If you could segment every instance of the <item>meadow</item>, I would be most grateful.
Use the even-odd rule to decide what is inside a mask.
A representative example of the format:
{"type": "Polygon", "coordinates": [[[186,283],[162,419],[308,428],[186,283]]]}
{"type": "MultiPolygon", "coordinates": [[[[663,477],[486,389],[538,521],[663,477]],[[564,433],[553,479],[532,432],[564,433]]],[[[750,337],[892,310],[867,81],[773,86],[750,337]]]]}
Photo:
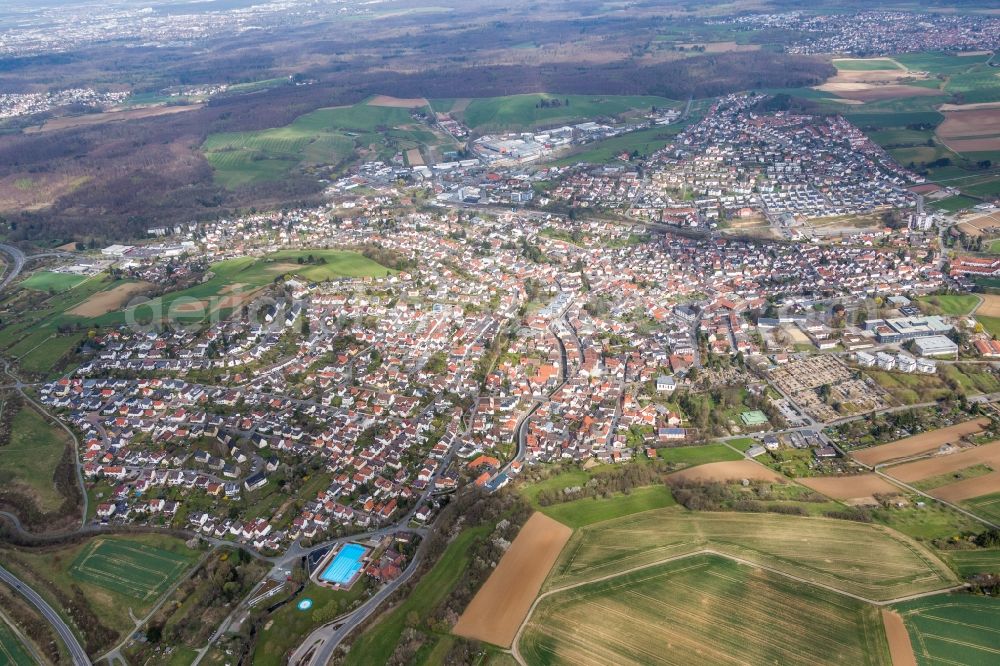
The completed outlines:
{"type": "Polygon", "coordinates": [[[472,99],[462,111],[451,111],[471,129],[507,130],[526,129],[546,125],[554,125],[594,119],[601,116],[614,116],[636,111],[649,111],[652,106],[664,108],[679,106],[677,101],[654,96],[576,95],[527,94],[499,97],[472,99]],[[541,100],[549,101],[557,99],[561,102],[559,106],[538,106],[541,100]]]}
{"type": "Polygon", "coordinates": [[[627,494],[619,493],[606,497],[583,498],[539,508],[542,513],[566,525],[575,528],[645,511],[672,506],[676,504],[669,490],[663,485],[635,488],[627,494]]]}
{"type": "Polygon", "coordinates": [[[653,127],[632,132],[622,135],[586,144],[570,154],[552,162],[554,166],[574,165],[579,163],[600,164],[611,163],[624,153],[631,154],[635,152],[644,157],[648,156],[667,145],[683,129],[681,125],[673,125],[666,127],[653,127]]]}
{"type": "Polygon", "coordinates": [[[293,169],[312,166],[341,165],[357,154],[373,155],[387,160],[397,152],[426,145],[436,145],[450,142],[411,118],[409,109],[383,106],[375,106],[362,103],[352,106],[320,109],[301,116],[288,125],[264,130],[210,134],[200,148],[215,171],[215,181],[230,189],[279,179],[288,175],[293,169]]]}
{"type": "Polygon", "coordinates": [[[890,657],[879,611],[863,602],[716,556],[702,555],[654,566],[560,592],[542,600],[531,617],[518,646],[526,662],[533,664],[801,664],[890,665],[890,657]]]}
{"type": "Polygon", "coordinates": [[[585,526],[577,530],[550,574],[546,590],[587,581],[708,548],[724,554],[767,566],[788,574],[874,600],[884,600],[947,587],[955,582],[954,575],[940,560],[909,538],[877,525],[832,519],[769,514],[737,513],[693,513],[673,507],[640,513],[628,517],[585,526]]]}
{"type": "Polygon", "coordinates": [[[917,301],[928,305],[936,311],[951,316],[960,316],[970,314],[980,301],[979,297],[973,294],[941,294],[917,297],[917,301]]]}
{"type": "Polygon", "coordinates": [[[994,664],[1000,651],[1000,600],[987,597],[953,594],[929,597],[899,604],[894,607],[901,615],[909,633],[913,650],[918,662],[922,666],[937,664],[994,664]]]}
{"type": "MultiPolygon", "coordinates": [[[[21,407],[12,419],[10,441],[0,448],[0,484],[17,486],[33,498],[38,509],[43,512],[57,511],[65,499],[54,484],[55,471],[69,444],[69,438],[63,429],[51,424],[35,409],[27,405],[21,407]]],[[[11,403],[4,403],[2,409],[12,409],[11,403]]]]}

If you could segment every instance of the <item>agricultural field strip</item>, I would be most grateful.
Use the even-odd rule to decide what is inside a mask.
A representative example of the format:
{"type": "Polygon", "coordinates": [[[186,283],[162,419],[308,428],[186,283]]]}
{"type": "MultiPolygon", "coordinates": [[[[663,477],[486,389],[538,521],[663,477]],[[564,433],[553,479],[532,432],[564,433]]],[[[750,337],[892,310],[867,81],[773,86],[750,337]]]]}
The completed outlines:
{"type": "Polygon", "coordinates": [[[134,545],[121,545],[116,543],[109,549],[107,545],[115,542],[96,541],[79,555],[70,569],[74,576],[82,581],[124,592],[145,602],[162,593],[169,585],[171,581],[188,567],[188,561],[171,553],[134,545]]]}
{"type": "Polygon", "coordinates": [[[903,482],[912,483],[939,475],[955,472],[980,464],[985,464],[995,469],[1000,469],[1000,441],[995,441],[966,449],[948,455],[927,457],[923,459],[883,468],[884,473],[903,482]]]}
{"type": "MultiPolygon", "coordinates": [[[[669,557],[633,567],[595,578],[577,582],[549,590],[539,595],[531,605],[514,638],[512,645],[512,653],[521,665],[526,664],[518,649],[524,632],[539,604],[548,597],[582,587],[606,581],[673,562],[706,555],[712,555],[754,568],[760,569],[787,579],[822,589],[865,603],[880,607],[958,590],[966,588],[965,584],[953,585],[945,588],[918,593],[890,600],[873,600],[821,583],[788,573],[772,567],[709,548],[705,548],[694,551],[669,557]]],[[[671,572],[673,574],[681,573],[687,569],[679,569],[671,572]]],[[[693,565],[689,569],[695,568],[699,565],[693,565]]]]}
{"type": "MultiPolygon", "coordinates": [[[[978,636],[993,634],[998,636],[997,643],[1000,643],[1000,630],[995,622],[990,626],[983,624],[960,621],[932,613],[936,610],[957,608],[961,610],[970,602],[967,597],[962,603],[952,602],[944,602],[915,609],[899,609],[900,613],[907,622],[907,629],[920,647],[921,655],[930,661],[942,661],[946,663],[962,663],[945,659],[939,656],[932,656],[932,651],[928,649],[925,638],[951,645],[1000,655],[1000,650],[978,643],[958,639],[953,636],[943,636],[926,632],[920,625],[929,620],[941,623],[958,632],[964,629],[970,629],[976,632],[978,636]],[[917,622],[909,618],[917,618],[917,622]]],[[[994,614],[1000,614],[1000,608],[995,607],[990,611],[994,614]]],[[[982,601],[987,599],[976,598],[982,601]]]]}
{"type": "MultiPolygon", "coordinates": [[[[854,589],[859,599],[867,600],[866,595],[901,598],[941,587],[955,578],[947,567],[904,537],[867,525],[838,525],[837,534],[803,533],[801,529],[829,519],[796,518],[785,525],[762,527],[756,519],[739,516],[735,521],[726,514],[708,514],[697,521],[683,519],[683,515],[669,516],[682,531],[667,532],[662,525],[651,525],[645,529],[632,518],[611,529],[603,528],[598,532],[585,528],[574,536],[550,577],[549,584],[557,586],[560,578],[571,580],[583,571],[596,572],[667,559],[672,552],[682,557],[702,548],[727,548],[729,556],[757,562],[759,566],[772,566],[778,561],[790,570],[815,577],[811,581],[842,591],[854,589]],[[857,543],[866,541],[867,560],[859,561],[857,543]],[[577,537],[582,532],[594,535],[590,541],[577,537]],[[764,543],[756,536],[764,532],[770,541],[764,543]],[[752,545],[735,543],[740,537],[752,545]],[[876,541],[869,539],[877,533],[883,538],[876,541]],[[777,553],[798,553],[794,556],[784,557],[777,553]],[[809,553],[802,552],[809,543],[809,553]],[[873,530],[866,534],[858,530],[873,530]],[[866,571],[858,571],[863,564],[866,571]]],[[[656,510],[635,516],[644,521],[664,518],[656,510]]],[[[774,522],[778,516],[765,516],[774,522]]]]}

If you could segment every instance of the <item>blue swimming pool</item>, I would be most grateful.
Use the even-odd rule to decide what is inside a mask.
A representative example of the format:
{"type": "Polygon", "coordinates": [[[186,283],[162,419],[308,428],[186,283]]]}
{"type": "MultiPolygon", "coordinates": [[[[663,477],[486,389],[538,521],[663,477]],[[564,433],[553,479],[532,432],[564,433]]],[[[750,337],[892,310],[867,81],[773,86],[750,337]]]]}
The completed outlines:
{"type": "Polygon", "coordinates": [[[320,575],[321,580],[342,585],[349,583],[356,574],[360,571],[363,566],[361,560],[367,551],[363,546],[356,544],[346,544],[320,575]]]}

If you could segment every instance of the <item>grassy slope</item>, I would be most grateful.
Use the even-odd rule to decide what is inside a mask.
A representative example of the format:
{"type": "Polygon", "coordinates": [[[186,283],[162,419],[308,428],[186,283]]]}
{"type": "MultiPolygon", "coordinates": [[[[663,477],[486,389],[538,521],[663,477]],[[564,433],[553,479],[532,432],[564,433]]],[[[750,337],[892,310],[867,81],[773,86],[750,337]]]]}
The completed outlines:
{"type": "Polygon", "coordinates": [[[691,513],[675,507],[640,513],[629,517],[587,526],[576,531],[553,570],[547,583],[549,588],[593,579],[629,568],[654,563],[672,556],[687,554],[709,546],[717,550],[872,599],[889,599],[917,592],[943,588],[955,581],[954,574],[926,550],[908,538],[879,526],[832,519],[765,514],[721,513],[691,513]]]}
{"type": "Polygon", "coordinates": [[[712,462],[731,461],[741,460],[743,456],[724,444],[719,443],[700,446],[693,446],[662,448],[657,450],[658,456],[667,462],[684,464],[693,466],[712,462]]]}
{"type": "Polygon", "coordinates": [[[41,291],[47,291],[52,290],[56,292],[60,292],[65,291],[74,287],[85,279],[81,276],[47,271],[40,271],[21,282],[21,286],[25,288],[41,291]]]}
{"type": "Polygon", "coordinates": [[[488,535],[490,526],[482,526],[463,532],[454,539],[431,570],[420,578],[405,600],[367,629],[353,644],[349,654],[344,662],[345,666],[355,665],[364,666],[387,663],[406,625],[408,615],[414,612],[419,619],[424,617],[452,590],[468,563],[468,551],[475,541],[488,535]]]}
{"type": "Polygon", "coordinates": [[[591,654],[602,662],[635,663],[673,663],[672,657],[683,655],[684,664],[729,663],[735,659],[749,663],[811,664],[822,663],[890,665],[888,649],[878,609],[862,602],[715,556],[701,556],[653,567],[554,595],[541,603],[521,641],[521,648],[528,664],[578,663],[591,654]],[[822,616],[822,631],[813,622],[822,616]]]}
{"type": "Polygon", "coordinates": [[[386,136],[402,142],[431,143],[436,141],[435,135],[425,129],[409,128],[413,123],[409,109],[371,106],[364,103],[348,107],[324,108],[301,116],[286,126],[256,131],[212,134],[207,137],[201,148],[213,168],[218,182],[228,188],[279,179],[299,165],[318,164],[338,164],[352,155],[356,149],[376,146],[378,150],[385,150],[386,136]]]}
{"type": "Polygon", "coordinates": [[[55,487],[53,480],[56,468],[66,449],[68,437],[63,430],[50,424],[33,408],[25,406],[14,416],[10,441],[7,445],[0,447],[0,482],[7,484],[11,483],[24,484],[35,499],[40,509],[45,512],[58,510],[64,499],[55,487]]]}
{"type": "Polygon", "coordinates": [[[542,512],[550,517],[571,527],[575,528],[654,509],[658,509],[675,505],[672,495],[665,486],[648,486],[635,489],[628,494],[616,494],[606,498],[586,498],[540,508],[542,512]]]}

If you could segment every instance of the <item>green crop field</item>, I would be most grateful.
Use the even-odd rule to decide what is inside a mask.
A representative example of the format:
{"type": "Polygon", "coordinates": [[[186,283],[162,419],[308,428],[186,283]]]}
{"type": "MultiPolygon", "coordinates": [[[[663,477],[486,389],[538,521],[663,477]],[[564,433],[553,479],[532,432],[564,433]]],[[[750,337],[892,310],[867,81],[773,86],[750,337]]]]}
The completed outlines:
{"type": "Polygon", "coordinates": [[[894,606],[904,620],[918,664],[925,666],[941,664],[960,664],[968,666],[995,664],[1000,653],[1000,600],[994,598],[955,594],[929,597],[899,604],[894,606]]]}
{"type": "Polygon", "coordinates": [[[21,283],[22,287],[39,291],[45,291],[62,292],[74,287],[87,278],[81,276],[49,271],[41,271],[32,275],[21,283]]]}
{"type": "Polygon", "coordinates": [[[870,58],[868,59],[834,59],[833,64],[838,70],[851,71],[902,70],[899,64],[888,58],[870,58]]]}
{"type": "Polygon", "coordinates": [[[627,494],[616,494],[609,497],[595,498],[585,498],[539,508],[543,513],[556,520],[574,528],[654,509],[658,509],[674,505],[675,501],[667,488],[662,485],[635,488],[627,494]]]}
{"type": "Polygon", "coordinates": [[[70,575],[77,580],[115,591],[144,602],[149,602],[161,595],[181,576],[191,563],[191,559],[183,555],[140,543],[133,543],[123,540],[95,539],[75,559],[70,569],[70,575]]]}
{"type": "Polygon", "coordinates": [[[214,169],[216,181],[229,189],[282,178],[300,166],[339,165],[353,157],[357,151],[373,152],[383,158],[389,158],[398,151],[425,145],[448,143],[449,139],[437,135],[411,117],[409,109],[368,105],[363,103],[352,106],[320,109],[299,117],[287,126],[254,131],[210,134],[200,148],[214,169]]]}
{"type": "Polygon", "coordinates": [[[966,550],[944,551],[943,554],[959,575],[963,577],[981,573],[1000,574],[1000,549],[977,549],[975,550],[966,550]]]}
{"type": "Polygon", "coordinates": [[[995,523],[1000,523],[1000,493],[995,493],[986,495],[963,501],[962,505],[978,516],[982,517],[995,523]]]}
{"type": "Polygon", "coordinates": [[[657,450],[657,455],[666,462],[690,465],[697,465],[714,462],[742,460],[743,456],[724,444],[719,443],[699,446],[689,446],[661,448],[657,450]]]}
{"type": "Polygon", "coordinates": [[[880,614],[875,606],[717,556],[703,555],[654,566],[560,592],[544,599],[534,611],[518,646],[526,662],[534,665],[563,664],[830,664],[891,666],[890,657],[880,614]]]}
{"type": "MultiPolygon", "coordinates": [[[[33,498],[39,510],[49,512],[59,509],[64,499],[54,485],[55,472],[70,440],[64,430],[47,422],[41,414],[29,406],[24,406],[14,415],[11,427],[10,441],[0,448],[0,484],[17,486],[33,498]]],[[[12,405],[5,403],[1,409],[11,409],[12,405]]]]}
{"type": "Polygon", "coordinates": [[[955,583],[955,577],[945,564],[916,542],[881,526],[833,519],[768,514],[736,513],[693,513],[675,507],[645,512],[580,528],[573,535],[553,569],[547,583],[548,589],[586,581],[707,548],[870,599],[883,600],[946,587],[955,583]]]}
{"type": "Polygon", "coordinates": [[[611,116],[633,111],[648,111],[652,106],[663,107],[674,107],[679,105],[675,100],[652,96],[575,95],[526,94],[501,97],[473,99],[460,115],[465,124],[472,128],[516,129],[594,119],[600,116],[611,116]],[[560,106],[539,107],[540,100],[560,100],[560,106]]]}
{"type": "Polygon", "coordinates": [[[36,663],[28,650],[11,628],[0,618],[0,666],[32,666],[36,663]]]}

